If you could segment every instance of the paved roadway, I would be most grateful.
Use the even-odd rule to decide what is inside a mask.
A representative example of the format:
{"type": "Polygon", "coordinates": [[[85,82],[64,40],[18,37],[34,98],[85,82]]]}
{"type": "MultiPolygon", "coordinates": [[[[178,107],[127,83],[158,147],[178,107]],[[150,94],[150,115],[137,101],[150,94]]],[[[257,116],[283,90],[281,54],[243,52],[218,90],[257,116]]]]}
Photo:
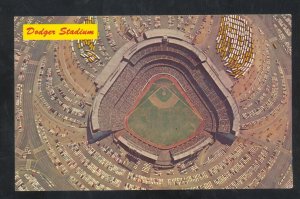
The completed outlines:
{"type": "MultiPolygon", "coordinates": [[[[271,86],[271,76],[275,73],[277,74],[278,80],[278,96],[271,108],[266,111],[263,111],[260,115],[256,116],[243,120],[245,123],[256,120],[265,116],[269,115],[272,110],[280,103],[282,97],[281,97],[283,92],[282,87],[282,81],[278,74],[279,74],[278,68],[276,62],[277,58],[283,67],[291,68],[291,57],[287,55],[281,46],[276,49],[273,48],[272,43],[268,43],[270,44],[269,48],[270,52],[270,71],[268,74],[268,78],[266,82],[262,87],[261,91],[257,93],[255,97],[251,100],[254,104],[246,109],[241,110],[241,113],[246,112],[250,111],[248,110],[253,110],[261,106],[264,103],[258,104],[254,103],[261,95],[264,92],[267,85],[271,86]]],[[[259,16],[255,15],[249,15],[251,16],[246,16],[253,20],[253,25],[255,20],[255,25],[257,26],[264,31],[264,35],[267,40],[269,40],[275,37],[276,36],[275,31],[273,27],[272,20],[272,15],[270,15],[264,16],[264,22],[262,22],[259,16]]],[[[268,99],[268,96],[266,96],[266,99],[268,99]]],[[[290,74],[289,72],[288,75],[290,74]]]]}
{"type": "MultiPolygon", "coordinates": [[[[28,64],[27,69],[25,73],[25,77],[23,93],[23,99],[24,121],[24,133],[19,146],[18,147],[23,150],[29,142],[33,145],[34,148],[38,147],[42,144],[36,132],[36,130],[33,109],[33,92],[32,92],[36,71],[37,66],[36,65],[28,64]]],[[[31,59],[32,60],[36,61],[40,60],[41,56],[42,56],[48,42],[42,41],[44,42],[38,42],[37,41],[36,48],[32,48],[30,53],[32,54],[31,59]]]]}
{"type": "MultiPolygon", "coordinates": [[[[259,23],[261,27],[261,28],[268,36],[268,38],[275,38],[277,39],[273,42],[276,44],[277,48],[275,51],[276,55],[282,64],[285,69],[285,73],[287,74],[291,74],[291,65],[291,56],[287,54],[283,47],[282,46],[279,42],[277,33],[274,27],[274,22],[280,27],[278,23],[273,20],[272,15],[268,15],[261,18],[259,18],[256,16],[252,16],[255,21],[255,23],[259,23]]],[[[287,38],[286,37],[286,41],[290,40],[289,42],[291,43],[291,38],[289,37],[284,33],[287,38]]]]}
{"type": "MultiPolygon", "coordinates": [[[[47,92],[46,87],[46,83],[47,69],[50,68],[51,68],[53,80],[52,81],[53,88],[57,97],[64,103],[68,105],[70,105],[70,103],[65,100],[58,92],[58,90],[54,87],[58,87],[56,86],[61,85],[61,83],[55,71],[55,68],[53,68],[54,64],[54,56],[53,49],[50,48],[48,52],[47,51],[46,61],[44,69],[44,74],[42,75],[42,79],[41,84],[42,94],[45,100],[49,103],[50,107],[52,107],[59,113],[65,116],[72,118],[74,118],[82,122],[86,120],[84,119],[88,117],[83,118],[67,112],[63,110],[62,106],[60,106],[57,100],[52,100],[47,92]]],[[[71,106],[79,109],[82,109],[75,104],[74,102],[71,106]]],[[[74,99],[73,96],[68,96],[69,98],[74,99]]],[[[64,86],[59,86],[62,88],[64,88],[64,86]]],[[[65,92],[63,92],[66,94],[69,94],[65,92]]],[[[55,117],[54,113],[53,116],[54,117],[55,117]]]]}
{"type": "MultiPolygon", "coordinates": [[[[36,73],[37,69],[37,65],[32,64],[28,64],[27,69],[25,73],[25,78],[23,92],[23,99],[24,121],[24,132],[21,136],[20,143],[16,143],[16,147],[20,148],[22,151],[26,146],[30,145],[31,151],[38,147],[42,146],[42,143],[37,132],[35,124],[33,109],[33,93],[32,91],[36,73]]],[[[49,174],[50,178],[54,183],[58,189],[68,188],[72,188],[69,183],[65,182],[56,169],[54,168],[52,163],[45,150],[44,150],[34,155],[37,157],[37,163],[34,165],[37,169],[46,174],[49,174]]],[[[50,41],[40,41],[36,43],[34,48],[30,48],[28,54],[31,54],[31,61],[39,61],[43,55],[49,42],[50,41]]],[[[20,167],[26,166],[26,162],[23,161],[16,158],[16,171],[20,167]]]]}

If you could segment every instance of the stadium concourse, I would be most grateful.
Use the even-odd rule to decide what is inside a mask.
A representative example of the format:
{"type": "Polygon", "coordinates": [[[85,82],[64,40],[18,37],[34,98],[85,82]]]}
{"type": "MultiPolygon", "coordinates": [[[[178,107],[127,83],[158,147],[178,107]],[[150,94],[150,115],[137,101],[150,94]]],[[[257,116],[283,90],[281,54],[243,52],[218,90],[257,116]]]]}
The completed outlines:
{"type": "Polygon", "coordinates": [[[185,15],[155,16],[118,16],[14,17],[15,79],[15,189],[20,191],[43,190],[138,190],[181,189],[291,188],[293,184],[291,145],[291,15],[286,15],[185,15]],[[22,25],[32,23],[98,23],[99,37],[95,40],[51,41],[26,41],[22,39],[22,25]]]}

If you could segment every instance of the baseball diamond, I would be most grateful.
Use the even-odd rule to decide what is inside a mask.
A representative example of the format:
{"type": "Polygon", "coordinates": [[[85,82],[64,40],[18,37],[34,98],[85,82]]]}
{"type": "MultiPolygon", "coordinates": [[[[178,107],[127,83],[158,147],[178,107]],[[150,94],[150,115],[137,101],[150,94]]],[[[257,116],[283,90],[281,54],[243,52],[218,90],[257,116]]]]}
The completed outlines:
{"type": "Polygon", "coordinates": [[[130,131],[136,133],[141,137],[157,144],[167,146],[187,138],[196,131],[203,119],[199,118],[199,114],[195,114],[182,95],[180,99],[177,95],[180,95],[180,93],[172,82],[164,78],[153,82],[149,90],[146,90],[141,93],[147,95],[148,91],[152,93],[148,98],[143,97],[142,99],[128,117],[128,127],[130,131]],[[176,94],[172,90],[178,91],[176,96],[176,94]],[[165,81],[162,85],[160,80],[165,81]]]}

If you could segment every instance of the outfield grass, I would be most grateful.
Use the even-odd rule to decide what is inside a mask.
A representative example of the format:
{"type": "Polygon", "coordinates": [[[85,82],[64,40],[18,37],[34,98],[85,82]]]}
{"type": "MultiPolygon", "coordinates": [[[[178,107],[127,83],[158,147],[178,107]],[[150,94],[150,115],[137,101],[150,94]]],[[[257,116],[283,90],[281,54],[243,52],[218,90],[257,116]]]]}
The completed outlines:
{"type": "Polygon", "coordinates": [[[128,125],[135,133],[148,140],[154,143],[164,145],[166,146],[174,144],[179,141],[185,139],[193,133],[198,127],[200,123],[200,119],[195,115],[183,97],[177,96],[181,94],[178,90],[176,93],[176,96],[180,97],[176,104],[172,107],[162,109],[154,106],[148,98],[154,93],[159,99],[163,101],[167,100],[167,96],[174,95],[173,90],[176,89],[175,85],[172,89],[166,89],[167,91],[164,96],[162,94],[163,88],[159,88],[157,85],[153,84],[152,86],[142,99],[137,107],[132,114],[128,117],[128,125]]]}

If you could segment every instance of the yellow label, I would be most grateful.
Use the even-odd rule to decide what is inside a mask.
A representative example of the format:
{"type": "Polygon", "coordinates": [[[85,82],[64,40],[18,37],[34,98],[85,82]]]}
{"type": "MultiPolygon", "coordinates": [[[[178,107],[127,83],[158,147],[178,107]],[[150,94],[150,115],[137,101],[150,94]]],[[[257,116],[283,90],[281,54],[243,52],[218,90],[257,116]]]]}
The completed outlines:
{"type": "Polygon", "coordinates": [[[98,25],[96,24],[24,24],[23,27],[23,40],[90,40],[97,39],[98,35],[98,25]]]}

